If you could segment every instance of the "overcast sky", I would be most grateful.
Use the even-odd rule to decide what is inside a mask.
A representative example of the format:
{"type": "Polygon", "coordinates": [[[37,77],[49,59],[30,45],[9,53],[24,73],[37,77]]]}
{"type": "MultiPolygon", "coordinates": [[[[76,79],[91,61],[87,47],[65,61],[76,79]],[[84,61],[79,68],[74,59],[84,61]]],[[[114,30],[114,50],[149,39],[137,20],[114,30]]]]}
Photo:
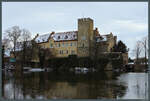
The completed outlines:
{"type": "Polygon", "coordinates": [[[37,33],[43,34],[41,33],[56,31],[54,32],[70,31],[77,30],[77,19],[80,18],[85,17],[89,17],[93,19],[94,21],[94,27],[98,27],[99,30],[101,35],[107,34],[111,32],[118,37],[118,40],[122,40],[127,46],[130,49],[129,56],[132,56],[132,51],[137,40],[139,40],[143,38],[141,37],[148,36],[148,3],[146,2],[49,2],[45,3],[39,2],[34,2],[30,3],[24,2],[21,3],[17,2],[3,2],[2,5],[2,32],[7,29],[15,25],[28,29],[32,34],[33,36],[37,33]]]}

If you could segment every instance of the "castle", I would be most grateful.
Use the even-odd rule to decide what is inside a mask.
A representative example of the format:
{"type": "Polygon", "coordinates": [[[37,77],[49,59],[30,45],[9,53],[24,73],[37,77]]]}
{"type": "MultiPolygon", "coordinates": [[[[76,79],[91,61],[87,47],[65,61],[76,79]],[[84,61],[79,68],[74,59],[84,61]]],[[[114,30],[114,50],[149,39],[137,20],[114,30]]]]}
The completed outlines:
{"type": "MultiPolygon", "coordinates": [[[[107,59],[110,64],[114,61],[114,60],[118,62],[119,61],[124,63],[122,64],[127,64],[128,62],[128,53],[117,52],[113,52],[113,48],[117,43],[117,36],[114,36],[111,31],[109,34],[101,35],[101,34],[98,30],[98,28],[94,28],[94,24],[92,19],[90,18],[80,18],[82,19],[78,19],[78,30],[76,31],[58,32],[51,32],[40,35],[38,34],[33,38],[32,42],[36,42],[38,45],[39,46],[44,49],[49,49],[45,52],[49,52],[47,51],[50,50],[51,53],[47,53],[46,59],[55,58],[66,58],[70,56],[77,56],[77,58],[84,59],[89,59],[89,58],[93,60],[102,59],[107,59]]],[[[32,62],[39,62],[40,60],[38,51],[40,50],[35,49],[33,53],[32,51],[32,62]]],[[[19,54],[18,56],[17,55],[19,61],[20,59],[19,54]]],[[[18,54],[22,52],[17,52],[15,53],[18,54]]],[[[18,51],[22,48],[17,48],[19,49],[18,51]]],[[[22,56],[21,53],[20,56],[22,56]]]]}
{"type": "Polygon", "coordinates": [[[56,57],[67,57],[70,55],[77,55],[77,57],[93,57],[96,52],[97,51],[101,53],[107,52],[111,52],[111,51],[113,47],[116,43],[117,37],[115,36],[110,32],[110,34],[102,35],[99,33],[98,28],[94,28],[94,23],[92,19],[90,18],[80,18],[82,19],[78,19],[78,30],[76,31],[58,32],[54,32],[43,34],[41,35],[37,34],[34,39],[42,48],[47,48],[51,50],[52,54],[56,57]]]}

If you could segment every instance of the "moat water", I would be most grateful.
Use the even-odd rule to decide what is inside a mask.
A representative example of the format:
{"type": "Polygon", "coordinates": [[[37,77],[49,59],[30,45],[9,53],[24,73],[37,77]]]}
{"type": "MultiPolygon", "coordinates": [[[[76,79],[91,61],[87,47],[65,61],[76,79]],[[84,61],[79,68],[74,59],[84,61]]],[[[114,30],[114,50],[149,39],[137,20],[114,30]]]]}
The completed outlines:
{"type": "Polygon", "coordinates": [[[22,73],[14,72],[6,72],[4,73],[3,84],[3,94],[4,98],[9,99],[143,99],[147,98],[148,94],[147,95],[148,87],[148,80],[147,82],[148,74],[146,73],[121,73],[107,72],[103,73],[99,72],[95,73],[79,73],[69,72],[65,73],[43,72],[26,72],[22,73]]]}

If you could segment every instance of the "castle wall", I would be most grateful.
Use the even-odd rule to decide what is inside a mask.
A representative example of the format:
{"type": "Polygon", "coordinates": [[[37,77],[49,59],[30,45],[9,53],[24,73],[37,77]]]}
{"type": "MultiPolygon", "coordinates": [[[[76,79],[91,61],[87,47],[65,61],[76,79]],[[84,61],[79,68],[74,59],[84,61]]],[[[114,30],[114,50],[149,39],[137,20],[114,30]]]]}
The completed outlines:
{"type": "Polygon", "coordinates": [[[114,61],[115,60],[117,62],[122,62],[120,63],[124,65],[128,64],[128,53],[114,52],[106,52],[104,53],[100,53],[96,56],[99,56],[97,57],[102,59],[106,58],[110,61],[114,61]]]}
{"type": "Polygon", "coordinates": [[[108,48],[109,44],[106,42],[101,42],[96,44],[97,46],[97,53],[99,53],[108,52],[108,48]]]}
{"type": "Polygon", "coordinates": [[[42,42],[44,43],[39,43],[39,47],[40,46],[43,48],[51,48],[49,46],[49,42],[42,42]]]}
{"type": "Polygon", "coordinates": [[[49,40],[49,45],[51,50],[53,53],[54,57],[68,57],[70,55],[77,55],[77,41],[72,40],[74,41],[55,41],[52,39],[49,40]]]}
{"type": "Polygon", "coordinates": [[[113,47],[116,43],[117,37],[112,35],[113,34],[109,34],[105,36],[107,36],[107,41],[103,41],[99,42],[96,44],[98,48],[98,52],[111,52],[111,51],[113,47]]]}

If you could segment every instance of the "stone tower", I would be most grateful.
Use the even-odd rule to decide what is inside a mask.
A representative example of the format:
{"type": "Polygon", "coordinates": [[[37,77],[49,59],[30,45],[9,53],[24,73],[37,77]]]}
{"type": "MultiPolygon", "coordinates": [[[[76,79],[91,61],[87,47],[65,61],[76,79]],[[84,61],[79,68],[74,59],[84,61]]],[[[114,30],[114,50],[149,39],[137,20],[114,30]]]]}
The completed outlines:
{"type": "Polygon", "coordinates": [[[93,29],[93,20],[89,18],[81,18],[83,19],[78,19],[78,40],[77,45],[78,43],[77,49],[77,53],[78,57],[89,57],[90,55],[91,47],[90,49],[93,38],[94,40],[93,29]]]}

